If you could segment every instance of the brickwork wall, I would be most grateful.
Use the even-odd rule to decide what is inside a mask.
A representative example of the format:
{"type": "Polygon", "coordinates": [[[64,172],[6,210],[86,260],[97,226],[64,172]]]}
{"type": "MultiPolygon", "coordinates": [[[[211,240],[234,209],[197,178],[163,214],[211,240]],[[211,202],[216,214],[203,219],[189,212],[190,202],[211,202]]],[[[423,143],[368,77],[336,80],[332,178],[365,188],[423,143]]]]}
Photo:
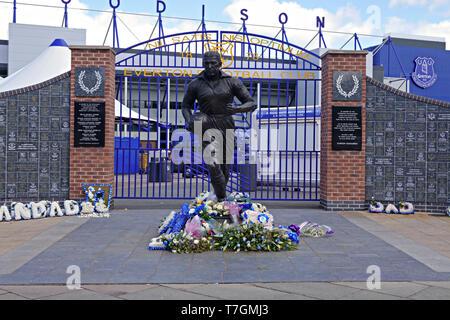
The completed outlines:
{"type": "Polygon", "coordinates": [[[321,121],[321,159],[320,192],[321,206],[326,210],[359,210],[365,208],[365,146],[363,142],[361,151],[340,151],[332,150],[332,105],[343,106],[362,106],[362,141],[365,142],[365,111],[366,89],[365,73],[366,69],[366,51],[354,51],[330,50],[322,56],[322,66],[321,121]],[[357,71],[362,73],[362,97],[361,101],[332,101],[333,91],[333,71],[357,71]]]}
{"type": "Polygon", "coordinates": [[[82,183],[99,184],[106,184],[114,187],[114,128],[115,118],[114,114],[115,84],[115,55],[111,48],[107,47],[74,46],[70,47],[72,54],[72,63],[71,74],[75,75],[75,67],[105,67],[105,98],[75,97],[75,76],[71,77],[71,93],[70,116],[71,123],[70,148],[70,199],[85,199],[85,195],[82,189],[82,183]],[[105,101],[105,110],[106,114],[105,119],[105,148],[98,148],[74,147],[74,132],[73,128],[74,120],[75,101],[86,102],[98,102],[105,101]]]}

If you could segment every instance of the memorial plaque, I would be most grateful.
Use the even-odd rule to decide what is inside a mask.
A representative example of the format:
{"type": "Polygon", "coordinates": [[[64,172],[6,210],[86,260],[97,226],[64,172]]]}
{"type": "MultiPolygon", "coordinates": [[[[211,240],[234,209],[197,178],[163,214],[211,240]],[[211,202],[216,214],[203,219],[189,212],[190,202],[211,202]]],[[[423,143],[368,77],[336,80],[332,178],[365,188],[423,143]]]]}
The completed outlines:
{"type": "Polygon", "coordinates": [[[105,91],[105,67],[75,67],[75,96],[80,97],[104,97],[105,91]]]}
{"type": "Polygon", "coordinates": [[[104,147],[105,141],[105,102],[75,102],[75,112],[74,135],[74,147],[104,147]]]}
{"type": "Polygon", "coordinates": [[[68,199],[68,189],[54,193],[50,193],[50,181],[68,181],[69,177],[68,166],[68,159],[63,162],[67,168],[63,168],[60,154],[61,150],[66,150],[65,156],[69,159],[68,152],[70,145],[68,123],[70,116],[70,90],[62,91],[63,87],[70,88],[70,79],[67,78],[47,87],[4,99],[0,99],[0,176],[4,178],[0,180],[0,197],[5,197],[9,200],[20,199],[38,199],[52,200],[48,197],[59,200],[68,199]],[[56,137],[58,141],[55,145],[58,149],[56,159],[51,160],[54,151],[50,146],[54,145],[56,137]],[[65,107],[61,106],[62,101],[68,102],[65,107]],[[50,162],[53,164],[50,170],[50,162]]]}
{"type": "Polygon", "coordinates": [[[449,139],[450,123],[450,113],[447,108],[407,99],[385,91],[381,88],[368,84],[366,92],[376,92],[376,97],[367,98],[366,105],[376,105],[366,110],[366,127],[370,126],[371,130],[366,130],[366,196],[369,201],[373,195],[376,200],[384,202],[394,201],[408,201],[418,205],[428,203],[435,206],[441,206],[450,201],[450,143],[449,139]]]}
{"type": "Polygon", "coordinates": [[[332,106],[332,150],[354,150],[361,151],[362,147],[362,120],[361,107],[336,106],[332,106]]]}
{"type": "Polygon", "coordinates": [[[332,97],[333,101],[360,101],[362,98],[362,72],[346,71],[333,71],[333,95],[332,97]]]}

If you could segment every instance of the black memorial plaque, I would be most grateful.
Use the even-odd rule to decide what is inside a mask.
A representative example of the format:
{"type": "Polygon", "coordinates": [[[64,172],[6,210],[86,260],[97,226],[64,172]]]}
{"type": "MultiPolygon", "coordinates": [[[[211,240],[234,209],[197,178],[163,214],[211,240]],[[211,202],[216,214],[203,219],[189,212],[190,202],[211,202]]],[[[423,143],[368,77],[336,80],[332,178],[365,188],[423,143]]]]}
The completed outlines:
{"type": "Polygon", "coordinates": [[[362,72],[344,71],[333,71],[333,86],[332,101],[361,101],[362,97],[362,72]]]}
{"type": "Polygon", "coordinates": [[[75,67],[75,97],[105,97],[105,67],[75,67]]]}
{"type": "Polygon", "coordinates": [[[362,151],[362,108],[359,106],[355,107],[343,106],[332,106],[332,150],[353,150],[362,151]]]}
{"type": "Polygon", "coordinates": [[[105,143],[105,102],[75,102],[74,140],[74,147],[104,147],[105,143]]]}

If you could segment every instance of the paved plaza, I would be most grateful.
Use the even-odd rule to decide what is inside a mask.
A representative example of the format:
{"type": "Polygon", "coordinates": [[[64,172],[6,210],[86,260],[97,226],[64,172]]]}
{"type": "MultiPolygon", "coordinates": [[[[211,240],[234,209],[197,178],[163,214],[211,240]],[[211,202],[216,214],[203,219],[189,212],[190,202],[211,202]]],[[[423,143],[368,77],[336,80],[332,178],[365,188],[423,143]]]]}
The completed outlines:
{"type": "Polygon", "coordinates": [[[274,218],[274,225],[298,224],[307,220],[331,226],[336,232],[329,238],[302,238],[297,251],[269,252],[209,252],[194,254],[176,254],[165,251],[148,251],[149,240],[156,236],[159,222],[170,210],[179,208],[182,202],[167,200],[135,203],[134,209],[129,209],[133,203],[129,201],[116,201],[116,207],[108,218],[65,217],[3,223],[0,226],[0,299],[226,299],[450,299],[450,217],[417,213],[411,216],[344,212],[336,213],[322,211],[315,203],[291,204],[266,203],[274,218]],[[72,265],[79,268],[82,290],[69,290],[66,286],[72,265]],[[371,265],[380,269],[381,289],[368,290],[367,280],[371,274],[368,269],[371,265]]]}

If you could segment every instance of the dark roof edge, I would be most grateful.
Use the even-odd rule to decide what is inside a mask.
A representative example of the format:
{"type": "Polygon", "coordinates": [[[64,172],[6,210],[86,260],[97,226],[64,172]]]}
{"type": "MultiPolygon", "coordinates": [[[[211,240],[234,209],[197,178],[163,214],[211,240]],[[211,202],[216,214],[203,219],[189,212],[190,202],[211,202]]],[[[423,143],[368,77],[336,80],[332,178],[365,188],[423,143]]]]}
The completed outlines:
{"type": "Polygon", "coordinates": [[[50,85],[59,81],[67,78],[70,77],[70,71],[67,72],[53,78],[37,84],[17,89],[4,92],[0,92],[0,98],[6,98],[15,95],[27,93],[31,91],[38,90],[42,88],[50,85]]]}
{"type": "Polygon", "coordinates": [[[387,91],[403,97],[421,102],[434,105],[450,108],[450,102],[443,101],[413,94],[402,91],[394,88],[381,82],[374,79],[368,76],[366,76],[367,82],[368,82],[387,91]]]}

